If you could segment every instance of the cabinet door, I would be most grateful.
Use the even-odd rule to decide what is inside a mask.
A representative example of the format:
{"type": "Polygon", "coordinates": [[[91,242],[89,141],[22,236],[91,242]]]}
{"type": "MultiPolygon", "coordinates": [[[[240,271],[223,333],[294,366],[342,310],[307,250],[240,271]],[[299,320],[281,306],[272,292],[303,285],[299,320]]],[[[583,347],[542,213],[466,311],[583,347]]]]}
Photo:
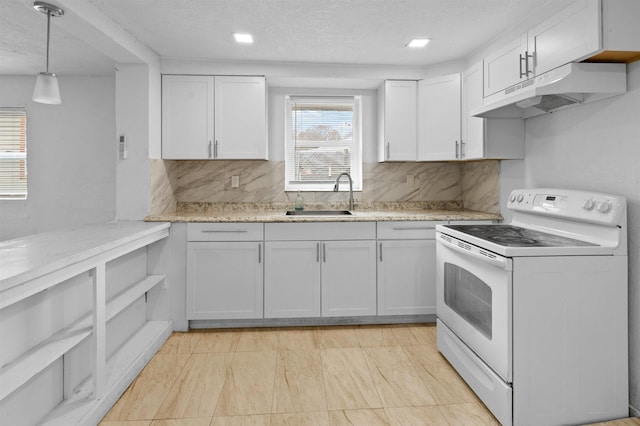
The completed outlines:
{"type": "Polygon", "coordinates": [[[541,74],[568,63],[581,60],[598,51],[601,47],[600,22],[600,7],[599,2],[590,0],[579,0],[539,25],[529,32],[528,46],[530,51],[535,51],[534,62],[535,75],[541,74]]]}
{"type": "Polygon", "coordinates": [[[266,110],[266,90],[264,77],[228,76],[215,76],[215,158],[224,159],[267,159],[266,110]]]}
{"type": "Polygon", "coordinates": [[[278,242],[265,242],[265,318],[320,317],[320,243],[305,241],[278,241],[278,242]]]}
{"type": "Polygon", "coordinates": [[[478,159],[484,157],[485,130],[485,118],[473,117],[469,114],[477,108],[481,107],[483,102],[483,67],[481,61],[465,71],[462,75],[462,116],[461,120],[462,126],[461,130],[463,143],[462,150],[463,159],[478,159]]]}
{"type": "Polygon", "coordinates": [[[322,316],[327,317],[376,315],[376,248],[375,241],[333,241],[322,243],[321,249],[322,271],[322,316]]]}
{"type": "Polygon", "coordinates": [[[506,44],[492,54],[484,58],[484,97],[487,97],[526,79],[526,65],[524,59],[522,59],[527,51],[527,34],[523,33],[521,36],[506,44]]]}
{"type": "Polygon", "coordinates": [[[213,142],[214,92],[214,78],[209,76],[164,75],[162,79],[162,159],[207,159],[212,157],[213,142]]]}
{"type": "Polygon", "coordinates": [[[415,161],[417,154],[417,81],[386,81],[384,86],[383,119],[383,132],[381,141],[383,153],[382,160],[397,161],[415,161]]]}
{"type": "Polygon", "coordinates": [[[378,315],[435,314],[436,300],[436,265],[435,240],[391,240],[379,242],[378,263],[378,315]]]}
{"type": "Polygon", "coordinates": [[[418,83],[418,160],[423,161],[462,159],[461,146],[461,88],[460,73],[435,78],[423,80],[418,83]]]}
{"type": "Polygon", "coordinates": [[[189,242],[187,250],[187,319],[224,319],[263,318],[263,269],[261,243],[257,242],[189,242]]]}

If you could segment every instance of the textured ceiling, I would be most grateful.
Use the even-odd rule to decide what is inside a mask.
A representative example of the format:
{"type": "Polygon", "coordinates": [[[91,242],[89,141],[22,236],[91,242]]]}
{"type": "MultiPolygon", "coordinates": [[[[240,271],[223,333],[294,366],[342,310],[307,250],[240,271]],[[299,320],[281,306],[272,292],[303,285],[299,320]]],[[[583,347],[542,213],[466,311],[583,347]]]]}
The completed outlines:
{"type": "MultiPolygon", "coordinates": [[[[36,11],[33,7],[33,1],[27,0],[0,0],[0,74],[36,74],[46,69],[46,15],[36,11]]],[[[65,16],[51,19],[50,71],[59,74],[103,74],[112,72],[114,64],[112,60],[65,30],[65,16]]],[[[49,2],[56,4],[54,0],[49,2]]]]}
{"type": "MultiPolygon", "coordinates": [[[[209,60],[395,65],[400,66],[422,66],[454,60],[467,55],[517,22],[521,21],[547,1],[535,0],[59,0],[50,2],[73,8],[75,3],[88,2],[109,20],[162,57],[209,60]],[[236,45],[231,34],[236,31],[252,33],[256,42],[252,45],[236,45]],[[432,42],[424,49],[410,49],[403,46],[413,37],[431,38],[432,42]]],[[[44,69],[46,17],[34,10],[30,0],[0,0],[0,74],[32,74],[44,69]]],[[[51,68],[53,72],[78,74],[107,73],[112,71],[115,60],[95,49],[91,40],[66,29],[71,13],[62,18],[52,18],[51,47],[51,68]]],[[[571,0],[553,0],[555,6],[571,0]]]]}

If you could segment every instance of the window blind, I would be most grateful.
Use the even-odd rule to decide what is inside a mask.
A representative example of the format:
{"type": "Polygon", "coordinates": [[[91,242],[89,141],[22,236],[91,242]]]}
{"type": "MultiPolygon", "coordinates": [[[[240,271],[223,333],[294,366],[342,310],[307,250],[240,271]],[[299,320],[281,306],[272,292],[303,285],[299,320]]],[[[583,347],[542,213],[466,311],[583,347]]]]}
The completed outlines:
{"type": "Polygon", "coordinates": [[[361,189],[361,149],[359,119],[359,103],[357,97],[288,97],[287,102],[286,162],[286,190],[332,190],[336,179],[343,172],[350,173],[354,182],[354,189],[361,189]]]}
{"type": "Polygon", "coordinates": [[[22,108],[13,108],[11,109],[0,109],[0,199],[27,199],[27,160],[26,137],[26,111],[22,108]]]}

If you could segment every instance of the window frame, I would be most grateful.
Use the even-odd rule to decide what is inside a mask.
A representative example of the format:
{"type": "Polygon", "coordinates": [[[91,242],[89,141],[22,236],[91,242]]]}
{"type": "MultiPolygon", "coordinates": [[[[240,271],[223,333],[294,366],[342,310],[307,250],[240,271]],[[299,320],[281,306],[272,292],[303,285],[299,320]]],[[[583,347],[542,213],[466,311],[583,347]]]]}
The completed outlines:
{"type": "Polygon", "coordinates": [[[9,135],[12,130],[8,125],[5,127],[0,121],[0,131],[5,130],[6,134],[0,134],[0,162],[5,161],[18,160],[18,166],[7,166],[6,170],[0,167],[0,200],[26,200],[28,196],[28,173],[27,160],[28,156],[27,137],[27,114],[26,107],[0,107],[0,120],[4,121],[2,116],[16,115],[19,122],[17,129],[12,129],[16,132],[18,139],[11,140],[9,135]],[[11,144],[18,146],[18,149],[8,149],[11,144]]]}
{"type": "MultiPolygon", "coordinates": [[[[353,134],[350,149],[350,157],[349,172],[353,181],[353,191],[362,191],[362,166],[363,162],[362,149],[362,101],[361,96],[301,95],[285,95],[285,118],[284,122],[285,130],[284,135],[285,155],[285,191],[313,191],[318,192],[333,191],[335,181],[322,181],[318,180],[298,181],[293,180],[295,156],[293,144],[292,125],[292,105],[293,101],[308,103],[329,104],[333,103],[338,104],[347,101],[352,104],[353,111],[352,126],[353,134]]],[[[298,141],[299,145],[316,146],[318,141],[298,141]]],[[[340,187],[340,191],[349,191],[349,186],[344,178],[340,187]]],[[[336,143],[336,148],[344,143],[336,143]]]]}

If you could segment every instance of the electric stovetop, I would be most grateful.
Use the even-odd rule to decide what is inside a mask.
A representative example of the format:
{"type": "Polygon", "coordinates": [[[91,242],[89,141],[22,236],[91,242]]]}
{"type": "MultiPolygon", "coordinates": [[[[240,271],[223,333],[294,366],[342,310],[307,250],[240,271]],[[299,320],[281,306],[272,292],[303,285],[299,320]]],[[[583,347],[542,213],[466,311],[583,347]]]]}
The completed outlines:
{"type": "Polygon", "coordinates": [[[508,225],[490,224],[492,225],[445,225],[443,226],[505,247],[558,247],[597,246],[596,244],[552,234],[516,226],[508,225]]]}

